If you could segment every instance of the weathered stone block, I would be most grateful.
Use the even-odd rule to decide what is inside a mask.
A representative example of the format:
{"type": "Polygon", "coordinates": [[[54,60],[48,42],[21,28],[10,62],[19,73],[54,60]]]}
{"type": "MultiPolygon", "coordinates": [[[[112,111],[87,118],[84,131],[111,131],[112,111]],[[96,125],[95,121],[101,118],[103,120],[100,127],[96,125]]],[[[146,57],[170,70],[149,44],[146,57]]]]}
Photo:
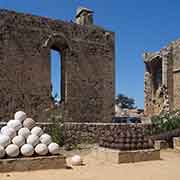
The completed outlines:
{"type": "Polygon", "coordinates": [[[180,137],[174,137],[173,140],[173,148],[176,150],[180,151],[180,137]]]}
{"type": "Polygon", "coordinates": [[[158,150],[153,149],[143,150],[125,151],[116,150],[107,148],[100,148],[100,147],[92,151],[93,157],[94,157],[99,160],[106,161],[104,162],[119,163],[117,164],[124,163],[128,163],[144,161],[156,160],[160,160],[160,151],[158,150]]]}
{"type": "Polygon", "coordinates": [[[165,149],[169,148],[169,147],[168,143],[164,140],[156,140],[154,143],[154,148],[157,149],[165,149]]]}
{"type": "Polygon", "coordinates": [[[66,166],[66,161],[64,156],[63,155],[59,155],[57,156],[50,156],[32,157],[27,157],[8,159],[0,159],[0,172],[21,171],[40,170],[43,169],[54,169],[65,168],[66,166]]]}

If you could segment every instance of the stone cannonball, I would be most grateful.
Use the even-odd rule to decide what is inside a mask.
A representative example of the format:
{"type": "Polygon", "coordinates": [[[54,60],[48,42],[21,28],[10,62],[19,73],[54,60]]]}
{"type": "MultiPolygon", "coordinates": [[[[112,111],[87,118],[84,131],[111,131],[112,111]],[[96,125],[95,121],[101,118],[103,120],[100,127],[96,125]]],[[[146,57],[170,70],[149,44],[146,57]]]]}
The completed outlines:
{"type": "Polygon", "coordinates": [[[15,137],[16,135],[16,131],[12,128],[10,128],[6,126],[4,126],[3,128],[2,126],[1,132],[2,134],[10,137],[11,138],[15,137]]]}
{"type": "Polygon", "coordinates": [[[5,155],[5,151],[4,147],[0,146],[0,158],[3,158],[5,155]]]}
{"type": "Polygon", "coordinates": [[[7,129],[9,128],[7,126],[3,126],[0,131],[2,135],[6,130],[7,129]]]}
{"type": "Polygon", "coordinates": [[[46,134],[41,135],[40,138],[40,142],[44,144],[49,145],[52,141],[52,139],[50,135],[45,133],[46,134]]]}
{"type": "Polygon", "coordinates": [[[53,155],[59,154],[60,148],[58,144],[56,143],[50,143],[48,146],[48,148],[49,152],[53,155]]]}
{"type": "Polygon", "coordinates": [[[32,135],[34,134],[30,135],[29,135],[27,139],[27,144],[31,144],[32,146],[36,146],[39,142],[39,137],[36,135],[32,135]]]}
{"type": "Polygon", "coordinates": [[[32,128],[31,133],[31,134],[36,135],[40,137],[43,133],[43,131],[40,127],[36,126],[32,128]]]}
{"type": "Polygon", "coordinates": [[[23,136],[19,135],[17,136],[16,136],[12,139],[12,143],[18,146],[19,147],[20,147],[25,144],[25,138],[23,136]]]}
{"type": "Polygon", "coordinates": [[[7,146],[5,150],[7,155],[10,157],[17,157],[19,154],[19,147],[18,146],[14,144],[11,144],[7,146]]]}
{"type": "Polygon", "coordinates": [[[42,143],[38,144],[35,148],[35,152],[39,155],[47,155],[48,153],[48,148],[46,144],[43,144],[42,143]]]}
{"type": "Polygon", "coordinates": [[[21,148],[20,150],[22,155],[25,156],[32,156],[34,153],[34,147],[30,144],[24,144],[21,148]]]}
{"type": "Polygon", "coordinates": [[[24,137],[26,139],[31,133],[29,129],[25,127],[23,128],[22,128],[18,131],[18,135],[20,135],[24,137]]]}
{"type": "Polygon", "coordinates": [[[8,127],[11,128],[12,128],[16,131],[18,131],[22,126],[21,122],[18,120],[10,120],[7,124],[8,127]]]}
{"type": "Polygon", "coordinates": [[[18,121],[23,122],[26,118],[27,117],[25,112],[21,111],[16,112],[14,115],[14,119],[16,120],[20,120],[18,121]]]}
{"type": "Polygon", "coordinates": [[[4,135],[0,135],[0,146],[5,147],[11,143],[11,140],[9,136],[4,135]]]}
{"type": "Polygon", "coordinates": [[[29,129],[30,130],[36,125],[35,121],[31,118],[26,118],[23,123],[23,126],[29,129]]]}
{"type": "Polygon", "coordinates": [[[81,157],[78,155],[74,155],[71,159],[71,164],[74,165],[82,165],[83,161],[81,157]]]}

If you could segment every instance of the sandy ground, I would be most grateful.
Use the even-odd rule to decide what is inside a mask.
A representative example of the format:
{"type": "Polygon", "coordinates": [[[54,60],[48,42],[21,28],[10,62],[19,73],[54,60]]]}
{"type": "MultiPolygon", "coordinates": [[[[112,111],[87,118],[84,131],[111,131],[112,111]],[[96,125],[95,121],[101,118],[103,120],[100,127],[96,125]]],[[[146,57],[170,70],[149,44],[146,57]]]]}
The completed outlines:
{"type": "Polygon", "coordinates": [[[180,153],[173,152],[172,150],[161,151],[161,156],[162,160],[135,163],[123,164],[113,164],[106,162],[98,161],[92,158],[90,154],[83,154],[84,158],[85,165],[83,166],[74,167],[71,169],[48,170],[34,171],[24,172],[2,173],[0,175],[0,180],[112,180],[152,180],[180,180],[180,153]]]}

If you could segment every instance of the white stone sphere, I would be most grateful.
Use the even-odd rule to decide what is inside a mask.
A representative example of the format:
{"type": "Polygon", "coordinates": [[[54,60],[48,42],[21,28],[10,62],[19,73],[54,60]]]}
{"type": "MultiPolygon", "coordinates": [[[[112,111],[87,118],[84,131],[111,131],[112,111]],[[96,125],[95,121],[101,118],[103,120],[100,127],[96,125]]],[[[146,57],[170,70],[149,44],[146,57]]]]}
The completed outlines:
{"type": "Polygon", "coordinates": [[[25,112],[21,111],[16,112],[14,115],[14,119],[16,120],[20,120],[18,121],[23,122],[26,118],[27,117],[25,112]]]}
{"type": "Polygon", "coordinates": [[[5,151],[4,147],[0,146],[0,158],[3,158],[5,155],[5,151]]]}
{"type": "Polygon", "coordinates": [[[0,135],[0,146],[5,147],[11,143],[11,140],[9,136],[4,135],[0,135]]]}
{"type": "Polygon", "coordinates": [[[23,126],[26,127],[31,130],[36,124],[36,122],[31,118],[26,118],[23,123],[23,126]]]}
{"type": "Polygon", "coordinates": [[[19,147],[18,146],[14,144],[11,144],[7,146],[5,150],[7,155],[10,157],[17,157],[19,154],[19,147]]]}
{"type": "Polygon", "coordinates": [[[24,144],[21,148],[20,150],[22,155],[25,156],[32,156],[34,153],[34,147],[30,144],[24,144]]]}
{"type": "Polygon", "coordinates": [[[48,149],[51,154],[56,155],[54,154],[59,154],[60,148],[58,144],[56,143],[51,143],[48,145],[48,149]]]}
{"type": "Polygon", "coordinates": [[[39,142],[39,137],[36,135],[31,134],[31,135],[28,136],[27,140],[27,144],[31,144],[32,146],[36,146],[39,142]]]}
{"type": "Polygon", "coordinates": [[[31,118],[26,118],[23,123],[23,126],[28,128],[30,130],[36,125],[35,121],[31,118]]]}
{"type": "Polygon", "coordinates": [[[15,131],[18,131],[22,126],[21,122],[18,120],[10,120],[7,124],[8,127],[11,128],[15,129],[15,131]]]}
{"type": "Polygon", "coordinates": [[[10,137],[11,138],[15,137],[16,135],[16,131],[12,128],[10,128],[6,126],[4,126],[1,130],[1,132],[2,134],[10,137]]]}
{"type": "Polygon", "coordinates": [[[83,161],[81,157],[78,155],[73,155],[75,156],[71,157],[71,164],[74,165],[82,165],[83,161]]]}
{"type": "Polygon", "coordinates": [[[40,127],[36,126],[32,128],[31,133],[31,134],[36,135],[40,137],[43,133],[43,131],[40,127]]]}
{"type": "Polygon", "coordinates": [[[12,143],[18,146],[19,147],[20,147],[25,144],[25,138],[23,136],[19,135],[17,136],[16,136],[12,139],[12,143]]]}
{"type": "Polygon", "coordinates": [[[22,128],[18,131],[18,135],[20,135],[24,137],[25,138],[27,138],[31,133],[29,129],[25,127],[23,128],[22,128]]]}
{"type": "Polygon", "coordinates": [[[1,134],[3,134],[6,130],[6,129],[10,128],[7,126],[3,126],[1,129],[1,134]]]}
{"type": "Polygon", "coordinates": [[[49,145],[52,141],[52,139],[50,135],[45,133],[45,135],[44,133],[41,137],[40,135],[40,142],[44,144],[49,145]]]}
{"type": "Polygon", "coordinates": [[[48,148],[46,144],[43,144],[42,143],[38,144],[35,148],[35,152],[39,155],[47,155],[48,151],[48,148]]]}

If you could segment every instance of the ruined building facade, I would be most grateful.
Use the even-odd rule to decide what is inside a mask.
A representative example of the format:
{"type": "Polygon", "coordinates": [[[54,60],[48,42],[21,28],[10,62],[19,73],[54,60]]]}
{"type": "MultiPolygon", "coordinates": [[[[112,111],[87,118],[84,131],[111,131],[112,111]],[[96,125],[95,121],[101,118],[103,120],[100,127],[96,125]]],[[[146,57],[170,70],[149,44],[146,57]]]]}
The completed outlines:
{"type": "Polygon", "coordinates": [[[35,117],[40,121],[47,121],[43,119],[39,116],[52,107],[51,92],[50,63],[50,49],[59,51],[61,54],[61,105],[64,109],[64,116],[65,121],[83,122],[109,122],[114,114],[114,33],[93,25],[92,15],[92,11],[82,8],[77,11],[76,18],[77,23],[54,20],[48,18],[31,15],[5,10],[0,10],[0,121],[7,120],[16,110],[25,110],[27,114],[35,117]]]}
{"type": "Polygon", "coordinates": [[[180,40],[178,40],[171,43],[166,47],[162,49],[158,52],[152,53],[144,53],[145,73],[144,83],[145,103],[145,115],[148,116],[156,115],[164,111],[170,111],[178,109],[180,109],[180,40]]]}

